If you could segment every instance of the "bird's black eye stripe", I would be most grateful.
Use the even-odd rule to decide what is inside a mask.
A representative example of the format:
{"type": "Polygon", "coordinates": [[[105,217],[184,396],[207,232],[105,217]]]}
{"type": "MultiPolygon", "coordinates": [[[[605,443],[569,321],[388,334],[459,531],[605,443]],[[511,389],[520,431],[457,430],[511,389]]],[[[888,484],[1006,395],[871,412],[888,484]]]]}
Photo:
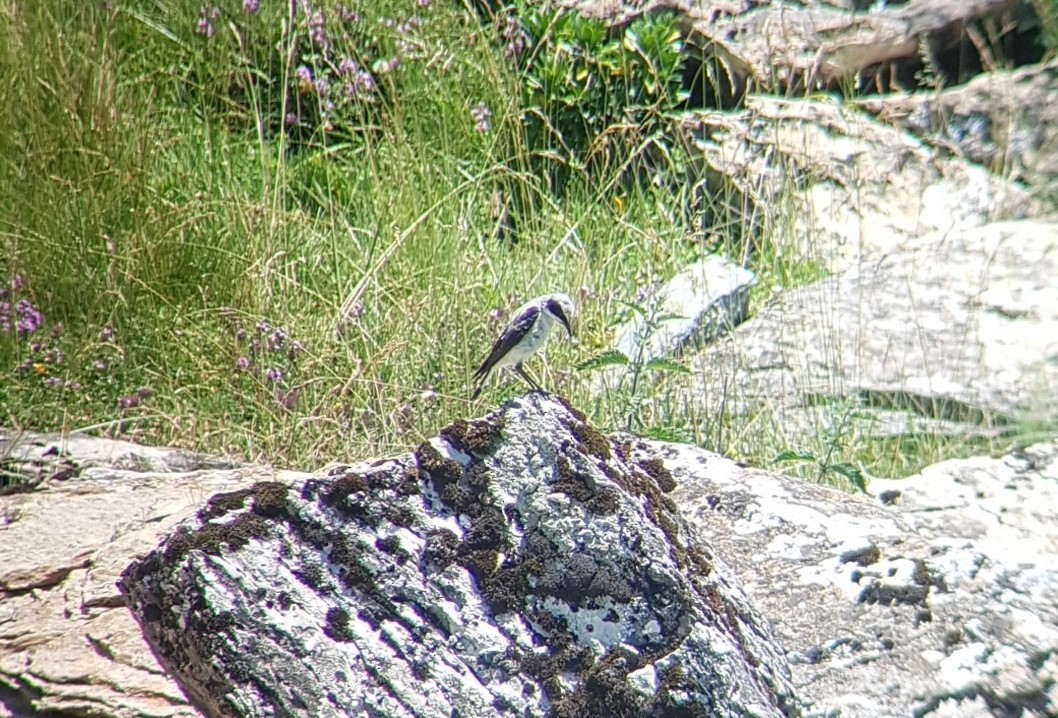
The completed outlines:
{"type": "Polygon", "coordinates": [[[556,300],[549,300],[547,303],[547,310],[556,317],[568,326],[569,321],[564,312],[561,305],[556,300]]]}

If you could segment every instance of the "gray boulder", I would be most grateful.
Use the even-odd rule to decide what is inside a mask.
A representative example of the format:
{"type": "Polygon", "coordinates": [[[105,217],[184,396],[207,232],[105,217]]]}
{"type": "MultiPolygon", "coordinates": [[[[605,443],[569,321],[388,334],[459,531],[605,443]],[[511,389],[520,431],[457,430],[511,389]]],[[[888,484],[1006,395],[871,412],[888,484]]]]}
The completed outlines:
{"type": "Polygon", "coordinates": [[[704,194],[726,196],[733,216],[719,219],[751,230],[747,243],[759,241],[754,237],[781,232],[767,241],[779,244],[787,261],[812,260],[834,272],[855,268],[928,233],[954,233],[1003,219],[1017,219],[1041,213],[1045,207],[1017,183],[990,173],[987,169],[931,147],[909,133],[832,101],[788,100],[748,94],[743,111],[687,113],[682,122],[683,139],[690,153],[699,159],[704,194]]]}
{"type": "Polygon", "coordinates": [[[534,393],[479,421],[455,423],[414,453],[370,464],[335,468],[325,476],[260,484],[211,498],[193,519],[125,571],[119,586],[158,659],[205,715],[405,716],[413,718],[460,716],[788,716],[799,715],[782,650],[707,545],[695,541],[667,494],[675,485],[656,462],[626,460],[621,444],[614,444],[562,403],[534,393]]]}
{"type": "Polygon", "coordinates": [[[1058,444],[1042,444],[995,459],[985,457],[943,462],[905,480],[871,482],[877,501],[749,469],[693,447],[639,441],[629,456],[661,461],[679,485],[673,496],[684,514],[732,568],[753,602],[770,620],[786,648],[807,715],[849,718],[903,718],[932,716],[1040,718],[1058,713],[1058,444]]]}
{"type": "Polygon", "coordinates": [[[709,416],[754,417],[766,406],[776,422],[793,437],[844,421],[849,403],[856,407],[855,430],[876,435],[892,435],[926,430],[947,432],[992,431],[1014,421],[1051,416],[1058,408],[1058,284],[1058,224],[1023,221],[991,224],[980,228],[927,235],[865,261],[846,272],[783,294],[721,342],[706,349],[690,363],[698,371],[686,393],[709,416]]]}
{"type": "MultiPolygon", "coordinates": [[[[422,551],[412,529],[395,528],[413,494],[388,485],[411,457],[335,471],[332,479],[257,466],[177,472],[90,466],[71,479],[49,479],[32,491],[0,497],[0,716],[77,715],[128,718],[199,716],[174,679],[159,664],[114,584],[135,556],[153,556],[160,568],[184,549],[181,585],[209,600],[186,612],[199,639],[171,637],[208,653],[169,654],[164,663],[197,664],[196,676],[219,693],[231,678],[208,684],[235,660],[234,680],[263,679],[281,695],[311,682],[350,690],[348,683],[407,677],[408,661],[431,659],[406,634],[408,624],[464,628],[463,636],[437,648],[444,660],[476,651],[474,662],[449,662],[423,681],[444,700],[470,679],[457,669],[506,654],[502,637],[547,631],[559,647],[548,653],[519,645],[523,659],[538,656],[533,672],[554,670],[553,658],[584,656],[620,639],[644,640],[634,629],[653,604],[675,610],[704,589],[719,602],[701,616],[713,650],[731,647],[731,635],[717,620],[743,634],[733,653],[709,658],[711,670],[745,678],[744,649],[764,658],[759,676],[735,696],[764,692],[763,684],[787,685],[775,647],[758,618],[742,610],[747,600],[766,618],[789,660],[793,682],[807,715],[876,718],[926,716],[1031,718],[1058,714],[1058,446],[1040,445],[1002,457],[947,461],[904,481],[872,481],[873,500],[743,467],[702,449],[617,435],[604,442],[575,416],[534,396],[484,421],[458,422],[417,452],[429,467],[446,466],[461,477],[430,505],[492,496],[497,462],[536,478],[515,516],[494,534],[479,529],[482,514],[439,512],[433,526],[458,534],[430,545],[432,579],[452,592],[420,617],[413,607],[424,582],[402,584],[404,601],[345,588],[337,572],[356,585],[355,562],[372,572],[391,560],[390,586],[405,575],[400,551],[422,551]],[[487,601],[505,602],[520,576],[498,571],[483,595],[462,564],[501,553],[487,542],[547,532],[581,551],[550,560],[561,569],[539,576],[522,600],[542,604],[535,621],[487,611],[487,601]],[[314,500],[321,518],[336,511],[343,517],[325,560],[306,545],[270,555],[272,562],[255,569],[259,584],[226,614],[210,609],[235,599],[243,555],[267,553],[288,530],[267,501],[269,491],[305,508],[314,500]],[[544,614],[561,608],[566,591],[600,602],[603,590],[624,598],[633,588],[583,560],[586,549],[634,553],[626,567],[661,590],[643,600],[612,601],[619,625],[585,607],[551,623],[544,614]],[[338,665],[332,673],[310,672],[311,659],[337,646],[369,661],[367,676],[338,665]],[[278,621],[235,658],[237,618],[247,614],[278,621]],[[260,653],[275,641],[311,649],[296,664],[268,665],[260,653]],[[340,597],[323,600],[302,579],[361,601],[364,617],[332,611],[340,597]],[[440,448],[460,446],[479,470],[447,463],[440,448]],[[341,638],[377,620],[380,628],[359,645],[341,638]],[[291,561],[317,559],[319,572],[309,569],[291,582],[291,561]],[[596,638],[599,644],[560,640],[569,626],[596,638]],[[568,427],[530,419],[547,405],[568,427]],[[378,543],[353,556],[341,553],[363,541],[378,543]],[[303,501],[294,488],[311,485],[319,492],[303,501]],[[497,435],[507,444],[481,461],[497,435]],[[361,477],[368,488],[340,496],[361,477]],[[205,569],[217,583],[195,583],[205,569]],[[322,501],[328,491],[338,500],[329,508],[322,501]],[[534,435],[555,430],[553,443],[534,435]],[[672,516],[671,499],[687,523],[672,516]],[[288,582],[297,593],[277,593],[288,582]],[[198,631],[207,622],[214,638],[198,631]],[[703,559],[713,570],[702,577],[703,559]]],[[[574,696],[578,677],[594,687],[614,686],[614,700],[678,690],[659,657],[650,668],[596,661],[594,672],[561,672],[551,677],[574,696]]],[[[76,446],[101,457],[116,448],[84,436],[64,460],[79,462],[76,446]]],[[[695,618],[680,633],[672,655],[693,656],[695,618]]],[[[484,681],[508,665],[512,681],[534,682],[503,660],[478,676],[484,681]]],[[[176,619],[158,616],[153,632],[176,619]]],[[[165,448],[136,451],[165,457],[165,448]]],[[[33,437],[46,445],[57,437],[33,437]]]]}
{"type": "Polygon", "coordinates": [[[1058,176],[1058,59],[1009,71],[1002,70],[980,75],[964,85],[948,88],[936,93],[903,93],[865,98],[855,103],[883,121],[904,129],[935,146],[953,149],[960,157],[989,169],[999,175],[1024,182],[1040,195],[1053,195],[1058,176]]]}
{"type": "Polygon", "coordinates": [[[745,320],[747,314],[749,289],[758,281],[752,272],[718,255],[711,255],[685,268],[643,302],[654,317],[636,314],[617,329],[613,348],[634,361],[646,362],[659,357],[665,357],[708,344],[745,320]],[[655,330],[650,330],[649,321],[662,318],[655,330]]]}

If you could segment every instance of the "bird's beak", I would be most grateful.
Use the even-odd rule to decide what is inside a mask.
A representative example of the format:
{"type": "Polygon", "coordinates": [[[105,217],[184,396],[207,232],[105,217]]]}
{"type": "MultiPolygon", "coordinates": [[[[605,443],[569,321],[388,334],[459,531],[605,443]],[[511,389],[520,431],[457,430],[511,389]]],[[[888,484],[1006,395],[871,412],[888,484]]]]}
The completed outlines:
{"type": "Polygon", "coordinates": [[[557,317],[562,325],[566,330],[569,337],[572,340],[573,336],[569,322],[567,318],[564,313],[560,311],[557,315],[557,317]]]}

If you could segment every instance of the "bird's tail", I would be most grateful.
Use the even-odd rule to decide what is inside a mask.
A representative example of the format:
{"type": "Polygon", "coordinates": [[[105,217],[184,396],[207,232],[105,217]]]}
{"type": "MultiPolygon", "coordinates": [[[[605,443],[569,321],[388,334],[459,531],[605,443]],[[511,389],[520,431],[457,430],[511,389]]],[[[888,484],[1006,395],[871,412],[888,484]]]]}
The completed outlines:
{"type": "Polygon", "coordinates": [[[474,373],[472,379],[475,385],[471,398],[472,401],[476,399],[482,390],[490,368],[486,362],[481,365],[474,373]]]}

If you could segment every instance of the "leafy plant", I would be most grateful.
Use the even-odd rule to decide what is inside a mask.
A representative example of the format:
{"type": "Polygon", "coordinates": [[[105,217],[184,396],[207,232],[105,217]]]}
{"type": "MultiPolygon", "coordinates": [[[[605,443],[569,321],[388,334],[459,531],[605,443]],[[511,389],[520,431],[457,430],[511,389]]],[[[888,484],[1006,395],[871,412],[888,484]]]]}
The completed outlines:
{"type": "Polygon", "coordinates": [[[845,454],[851,437],[850,422],[853,413],[851,409],[843,412],[841,421],[824,432],[823,437],[824,452],[821,456],[810,450],[789,450],[779,453],[773,460],[773,464],[791,463],[815,466],[816,481],[821,483],[830,479],[834,475],[842,477],[854,488],[863,493],[867,493],[867,479],[862,469],[857,463],[835,459],[845,454]]]}
{"type": "Polygon", "coordinates": [[[529,46],[522,72],[523,115],[530,149],[538,163],[546,167],[553,188],[559,190],[575,171],[595,175],[626,164],[633,174],[644,167],[648,150],[657,142],[667,150],[672,144],[667,138],[670,113],[680,108],[689,94],[683,89],[682,37],[673,14],[646,15],[634,21],[621,35],[614,34],[599,21],[588,19],[548,3],[526,7],[520,15],[529,46]]]}
{"type": "Polygon", "coordinates": [[[682,318],[674,315],[660,315],[657,311],[657,302],[652,302],[649,309],[634,303],[622,302],[641,319],[634,336],[635,356],[631,357],[616,349],[607,350],[583,362],[575,368],[579,371],[598,371],[619,367],[625,370],[617,384],[617,389],[626,430],[631,430],[644,399],[641,393],[641,382],[646,372],[668,372],[689,373],[689,369],[682,364],[667,357],[646,358],[646,351],[652,339],[664,322],[682,318]],[[625,379],[629,385],[625,390],[625,379]]]}

